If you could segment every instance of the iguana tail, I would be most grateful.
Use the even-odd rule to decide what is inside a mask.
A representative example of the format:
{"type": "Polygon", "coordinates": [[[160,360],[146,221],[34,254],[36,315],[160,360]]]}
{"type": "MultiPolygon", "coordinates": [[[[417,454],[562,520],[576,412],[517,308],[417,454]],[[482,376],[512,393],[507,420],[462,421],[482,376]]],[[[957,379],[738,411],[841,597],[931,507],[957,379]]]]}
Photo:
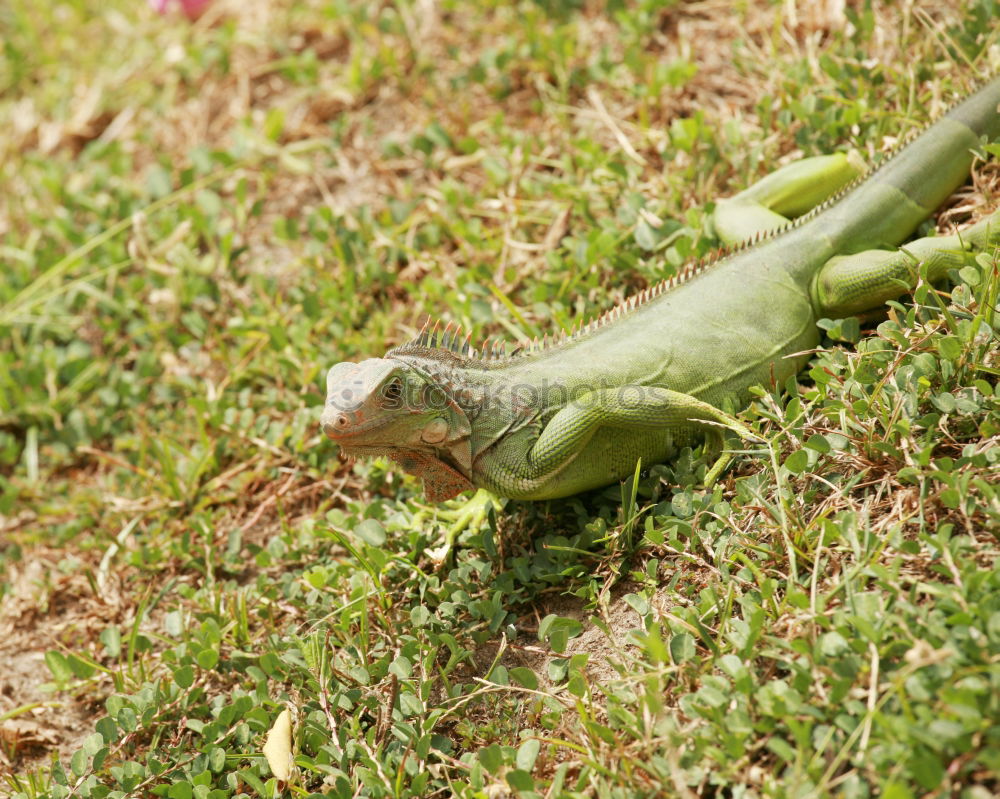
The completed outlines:
{"type": "Polygon", "coordinates": [[[911,236],[915,229],[967,179],[973,158],[973,151],[985,136],[989,141],[1000,137],[1000,74],[963,100],[863,180],[824,214],[824,226],[842,254],[875,247],[895,247],[911,236]]]}

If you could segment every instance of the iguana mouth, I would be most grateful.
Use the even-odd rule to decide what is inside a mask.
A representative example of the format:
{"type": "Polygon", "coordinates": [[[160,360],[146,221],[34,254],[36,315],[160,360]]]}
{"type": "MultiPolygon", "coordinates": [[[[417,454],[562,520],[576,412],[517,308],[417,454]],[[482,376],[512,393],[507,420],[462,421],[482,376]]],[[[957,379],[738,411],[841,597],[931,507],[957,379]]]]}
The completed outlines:
{"type": "Polygon", "coordinates": [[[351,461],[359,459],[367,460],[385,456],[389,458],[401,466],[407,473],[422,478],[429,496],[435,497],[432,502],[450,498],[463,491],[474,487],[470,480],[470,476],[465,474],[458,465],[451,462],[443,453],[410,448],[403,449],[386,446],[361,446],[352,448],[341,446],[341,454],[351,461]]]}
{"type": "Polygon", "coordinates": [[[335,411],[329,406],[324,412],[320,420],[321,427],[325,435],[335,442],[348,441],[390,425],[392,417],[380,417],[376,415],[368,420],[359,420],[360,412],[350,413],[343,411],[335,411]]]}
{"type": "Polygon", "coordinates": [[[372,459],[383,456],[389,456],[398,451],[388,446],[369,446],[363,445],[352,447],[349,445],[341,445],[340,449],[343,455],[352,459],[372,459]]]}
{"type": "Polygon", "coordinates": [[[322,421],[321,424],[324,434],[334,442],[339,443],[356,439],[361,436],[387,426],[391,420],[387,419],[358,428],[348,430],[337,426],[337,419],[345,417],[342,414],[331,421],[322,421]]]}

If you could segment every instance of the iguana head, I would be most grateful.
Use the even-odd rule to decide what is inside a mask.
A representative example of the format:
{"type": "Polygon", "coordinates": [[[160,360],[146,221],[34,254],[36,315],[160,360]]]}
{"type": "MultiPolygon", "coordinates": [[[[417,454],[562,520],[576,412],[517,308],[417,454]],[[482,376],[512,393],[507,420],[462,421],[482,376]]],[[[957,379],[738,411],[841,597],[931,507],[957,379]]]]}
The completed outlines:
{"type": "Polygon", "coordinates": [[[326,404],[321,419],[322,430],[349,456],[362,457],[388,456],[409,472],[424,479],[426,496],[432,501],[447,499],[471,487],[472,461],[469,420],[447,390],[426,373],[400,359],[388,357],[365,360],[360,363],[345,362],[336,364],[328,371],[326,404]]]}

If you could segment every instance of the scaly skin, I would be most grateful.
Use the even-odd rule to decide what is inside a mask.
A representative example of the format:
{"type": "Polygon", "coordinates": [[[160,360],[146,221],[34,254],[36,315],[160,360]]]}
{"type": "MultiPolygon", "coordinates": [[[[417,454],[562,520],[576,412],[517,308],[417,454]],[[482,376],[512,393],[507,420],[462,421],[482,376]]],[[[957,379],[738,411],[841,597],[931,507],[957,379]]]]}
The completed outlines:
{"type": "Polygon", "coordinates": [[[927,261],[933,279],[962,261],[962,251],[992,246],[1000,236],[1000,216],[994,215],[957,236],[919,239],[896,249],[968,176],[974,149],[982,137],[1000,138],[1000,77],[995,78],[955,107],[866,178],[849,186],[859,170],[850,155],[821,156],[785,167],[734,198],[719,203],[713,223],[726,242],[763,237],[714,263],[695,267],[682,279],[650,290],[572,336],[513,355],[476,355],[449,330],[426,332],[380,359],[338,364],[330,370],[322,429],[350,455],[386,455],[422,478],[431,501],[446,499],[467,488],[482,487],[507,498],[530,499],[561,497],[621,480],[633,473],[637,460],[656,464],[708,435],[718,446],[726,429],[745,437],[751,434],[729,414],[746,403],[751,385],[779,383],[797,372],[820,339],[816,320],[873,312],[914,285],[918,262],[927,261]],[[805,214],[791,225],[787,217],[805,214]]]}

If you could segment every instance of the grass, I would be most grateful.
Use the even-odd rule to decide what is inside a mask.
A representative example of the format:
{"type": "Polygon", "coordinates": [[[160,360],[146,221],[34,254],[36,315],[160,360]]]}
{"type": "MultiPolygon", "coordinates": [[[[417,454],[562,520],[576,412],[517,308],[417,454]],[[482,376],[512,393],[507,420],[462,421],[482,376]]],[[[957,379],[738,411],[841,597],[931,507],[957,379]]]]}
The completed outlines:
{"type": "MultiPolygon", "coordinates": [[[[433,315],[461,322],[478,337],[529,338],[595,314],[714,246],[701,227],[711,203],[793,158],[853,146],[872,159],[934,116],[997,62],[996,1],[946,8],[924,3],[818,11],[759,3],[386,2],[216,3],[198,23],[153,16],[141,2],[74,0],[53,6],[14,0],[0,8],[0,259],[0,664],[0,792],[19,797],[435,796],[942,797],[981,799],[1000,793],[1000,427],[996,253],[970,259],[947,292],[925,285],[868,328],[830,323],[824,347],[788,392],[761,391],[742,418],[764,437],[710,492],[698,487],[707,462],[691,451],[628,484],[559,502],[508,504],[465,534],[447,563],[431,557],[449,523],[447,510],[423,505],[419,484],[380,463],[345,465],[316,428],[325,369],[335,361],[380,355],[433,315]],[[280,786],[260,753],[266,733],[284,707],[294,709],[295,770],[280,786]]],[[[941,228],[981,217],[998,201],[998,147],[935,223],[941,228]]]]}

